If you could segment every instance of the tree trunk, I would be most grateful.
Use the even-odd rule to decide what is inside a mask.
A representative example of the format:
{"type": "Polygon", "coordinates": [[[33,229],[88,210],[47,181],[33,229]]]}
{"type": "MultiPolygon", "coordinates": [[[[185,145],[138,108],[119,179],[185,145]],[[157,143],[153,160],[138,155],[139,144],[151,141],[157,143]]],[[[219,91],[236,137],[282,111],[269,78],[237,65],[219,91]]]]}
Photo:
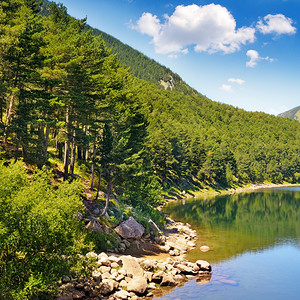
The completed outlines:
{"type": "Polygon", "coordinates": [[[82,160],[82,147],[81,146],[77,146],[77,157],[79,161],[82,160]]]}
{"type": "Polygon", "coordinates": [[[58,143],[58,149],[59,153],[58,154],[58,158],[61,159],[63,158],[63,143],[58,143]]]}
{"type": "Polygon", "coordinates": [[[46,125],[45,134],[43,146],[43,155],[45,158],[45,162],[47,158],[47,152],[49,140],[50,128],[50,127],[48,124],[46,125]]]}
{"type": "Polygon", "coordinates": [[[91,179],[91,190],[93,190],[94,186],[94,180],[95,166],[96,150],[96,142],[94,142],[93,150],[92,163],[92,168],[91,172],[92,170],[91,179]]]}
{"type": "Polygon", "coordinates": [[[76,149],[75,140],[76,134],[75,130],[73,131],[72,144],[71,158],[70,165],[70,174],[74,174],[75,163],[76,149]]]}
{"type": "Polygon", "coordinates": [[[106,201],[105,206],[102,212],[101,211],[101,216],[104,216],[107,212],[108,207],[109,203],[111,190],[112,181],[113,180],[109,179],[107,185],[107,190],[106,201]]]}
{"type": "Polygon", "coordinates": [[[70,143],[70,132],[69,115],[69,108],[67,105],[66,112],[66,130],[67,138],[65,142],[65,146],[64,161],[64,180],[67,180],[68,178],[69,161],[70,143]]]}
{"type": "Polygon", "coordinates": [[[4,132],[4,137],[3,141],[4,145],[7,145],[8,129],[9,126],[11,122],[12,117],[14,113],[15,93],[14,95],[14,92],[11,96],[10,101],[9,108],[7,112],[5,127],[4,132]]]}
{"type": "Polygon", "coordinates": [[[0,123],[3,123],[3,99],[4,98],[0,97],[0,123]]]}
{"type": "Polygon", "coordinates": [[[102,173],[100,169],[99,173],[99,177],[97,191],[96,197],[94,201],[97,201],[98,199],[99,194],[100,190],[101,180],[102,175],[101,177],[102,173]]]}

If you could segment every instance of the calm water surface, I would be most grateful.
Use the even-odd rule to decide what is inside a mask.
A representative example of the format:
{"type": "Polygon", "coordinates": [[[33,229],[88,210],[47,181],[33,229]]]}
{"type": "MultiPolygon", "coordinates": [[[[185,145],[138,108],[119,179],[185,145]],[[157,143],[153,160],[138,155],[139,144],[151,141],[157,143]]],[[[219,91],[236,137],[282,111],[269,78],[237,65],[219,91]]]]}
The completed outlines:
{"type": "Polygon", "coordinates": [[[201,281],[191,280],[182,287],[176,288],[170,293],[159,299],[295,299],[300,299],[300,187],[269,189],[249,193],[221,196],[209,199],[189,200],[178,203],[172,203],[166,207],[165,212],[176,220],[190,223],[198,234],[197,247],[188,253],[187,258],[191,261],[202,259],[209,261],[212,265],[213,270],[212,277],[201,281]],[[207,245],[213,250],[203,254],[199,248],[203,245],[207,245]]]}

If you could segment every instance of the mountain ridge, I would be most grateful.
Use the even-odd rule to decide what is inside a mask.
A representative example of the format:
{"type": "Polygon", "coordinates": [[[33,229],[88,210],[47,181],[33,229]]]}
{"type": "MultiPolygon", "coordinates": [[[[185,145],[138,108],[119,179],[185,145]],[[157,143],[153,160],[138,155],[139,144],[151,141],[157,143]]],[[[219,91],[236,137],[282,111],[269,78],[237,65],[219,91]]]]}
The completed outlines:
{"type": "Polygon", "coordinates": [[[300,122],[300,106],[298,106],[294,108],[282,113],[277,116],[281,117],[288,118],[296,120],[300,122]]]}

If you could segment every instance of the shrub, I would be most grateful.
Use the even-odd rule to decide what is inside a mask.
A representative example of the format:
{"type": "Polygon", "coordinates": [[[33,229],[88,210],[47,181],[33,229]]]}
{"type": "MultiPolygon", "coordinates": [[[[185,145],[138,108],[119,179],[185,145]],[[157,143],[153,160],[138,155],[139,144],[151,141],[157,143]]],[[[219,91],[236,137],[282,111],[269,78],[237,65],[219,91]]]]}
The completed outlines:
{"type": "Polygon", "coordinates": [[[56,188],[51,185],[47,172],[39,171],[29,178],[21,164],[17,163],[8,166],[0,165],[0,271],[0,295],[5,295],[5,298],[22,299],[30,298],[33,292],[37,294],[46,290],[45,286],[49,286],[67,272],[71,262],[63,257],[70,257],[87,245],[82,243],[84,236],[80,222],[75,216],[84,208],[81,199],[81,185],[77,182],[63,184],[56,188]]]}

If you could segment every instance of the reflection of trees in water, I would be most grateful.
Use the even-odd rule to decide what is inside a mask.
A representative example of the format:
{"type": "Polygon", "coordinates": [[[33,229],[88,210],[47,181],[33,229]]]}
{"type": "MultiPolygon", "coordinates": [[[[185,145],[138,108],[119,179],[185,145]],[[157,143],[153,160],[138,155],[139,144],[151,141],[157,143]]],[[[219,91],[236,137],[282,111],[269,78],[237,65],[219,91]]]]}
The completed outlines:
{"type": "Polygon", "coordinates": [[[166,207],[165,211],[174,219],[188,222],[198,228],[199,239],[198,240],[199,245],[196,250],[191,251],[188,255],[190,259],[201,257],[210,261],[217,261],[229,258],[247,251],[257,251],[272,246],[276,243],[284,243],[291,241],[299,246],[300,230],[300,190],[296,191],[279,190],[267,190],[259,192],[221,196],[215,198],[203,200],[187,200],[184,206],[174,203],[172,203],[166,207]],[[200,253],[199,246],[205,241],[214,251],[206,254],[200,253]]]}

